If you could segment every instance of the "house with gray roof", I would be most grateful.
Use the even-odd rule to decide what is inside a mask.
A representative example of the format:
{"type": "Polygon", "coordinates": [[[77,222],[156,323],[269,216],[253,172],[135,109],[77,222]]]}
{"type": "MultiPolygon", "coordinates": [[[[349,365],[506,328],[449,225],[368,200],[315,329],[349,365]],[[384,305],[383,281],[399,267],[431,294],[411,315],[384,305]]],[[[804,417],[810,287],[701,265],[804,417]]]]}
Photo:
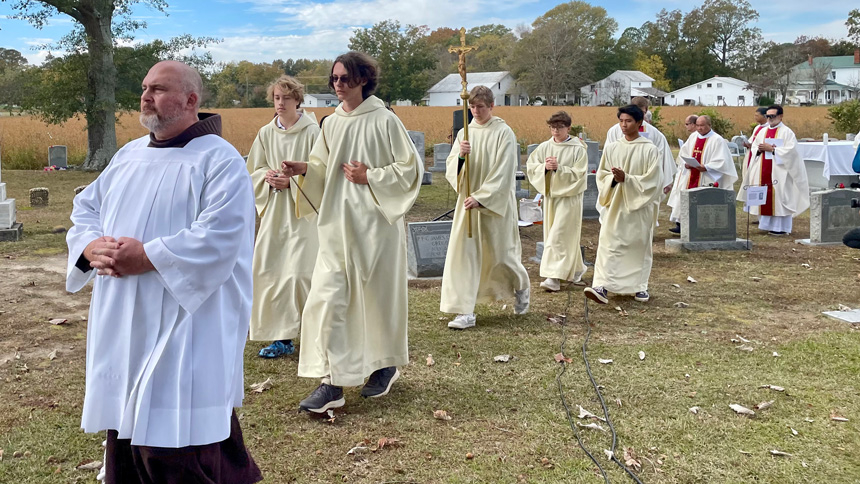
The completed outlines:
{"type": "MultiPolygon", "coordinates": [[[[467,73],[467,90],[471,90],[474,86],[482,85],[490,88],[494,96],[494,105],[499,106],[515,106],[528,104],[528,97],[524,90],[520,88],[512,75],[507,70],[497,72],[485,72],[467,73]]],[[[448,75],[429,89],[426,97],[428,106],[462,106],[460,95],[462,91],[461,76],[457,73],[448,75]]]]}
{"type": "Polygon", "coordinates": [[[336,95],[332,94],[305,94],[301,107],[305,108],[309,107],[313,108],[322,107],[336,107],[340,102],[336,95]]]}
{"type": "Polygon", "coordinates": [[[617,70],[604,79],[585,86],[580,89],[581,95],[581,105],[588,106],[620,105],[629,103],[632,98],[637,96],[646,97],[653,105],[662,105],[666,96],[665,92],[653,87],[654,79],[640,71],[626,70],[617,70]]]}
{"type": "Polygon", "coordinates": [[[809,56],[808,60],[793,67],[789,75],[789,86],[786,100],[777,99],[785,104],[837,104],[844,101],[860,97],[860,49],[856,49],[853,56],[833,56],[815,57],[809,56]]]}

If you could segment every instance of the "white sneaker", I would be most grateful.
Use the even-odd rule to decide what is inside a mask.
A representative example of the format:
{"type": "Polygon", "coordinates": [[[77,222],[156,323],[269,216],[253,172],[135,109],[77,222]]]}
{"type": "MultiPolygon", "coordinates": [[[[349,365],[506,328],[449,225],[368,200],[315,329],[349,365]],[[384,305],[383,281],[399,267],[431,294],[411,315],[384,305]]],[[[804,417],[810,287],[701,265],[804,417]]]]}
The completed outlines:
{"type": "Polygon", "coordinates": [[[560,281],[555,278],[546,278],[539,286],[549,292],[556,292],[560,291],[560,281]]]}
{"type": "Polygon", "coordinates": [[[465,329],[473,327],[476,325],[476,317],[474,312],[469,314],[460,314],[456,316],[453,320],[448,323],[448,327],[454,329],[465,329]]]}
{"type": "Polygon", "coordinates": [[[515,314],[521,315],[527,313],[529,308],[530,300],[530,288],[528,287],[521,290],[515,290],[516,301],[515,308],[515,314]]]}

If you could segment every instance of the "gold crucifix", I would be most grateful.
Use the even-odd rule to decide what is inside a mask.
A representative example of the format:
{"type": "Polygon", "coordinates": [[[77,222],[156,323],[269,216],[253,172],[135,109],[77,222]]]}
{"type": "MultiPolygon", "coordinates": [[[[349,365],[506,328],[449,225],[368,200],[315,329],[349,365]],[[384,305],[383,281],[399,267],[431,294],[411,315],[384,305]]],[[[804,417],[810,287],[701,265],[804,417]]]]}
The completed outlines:
{"type": "MultiPolygon", "coordinates": [[[[460,32],[460,46],[452,46],[447,50],[451,53],[455,53],[459,55],[458,70],[461,77],[462,91],[460,95],[462,100],[463,112],[463,140],[468,142],[468,107],[469,93],[467,88],[466,53],[477,50],[478,46],[466,46],[466,31],[465,27],[461,27],[460,32]]],[[[463,176],[460,180],[460,183],[466,198],[471,197],[471,190],[469,170],[469,154],[465,154],[462,172],[463,176]]],[[[468,238],[472,238],[471,209],[466,210],[466,221],[468,228],[467,234],[468,238]]]]}

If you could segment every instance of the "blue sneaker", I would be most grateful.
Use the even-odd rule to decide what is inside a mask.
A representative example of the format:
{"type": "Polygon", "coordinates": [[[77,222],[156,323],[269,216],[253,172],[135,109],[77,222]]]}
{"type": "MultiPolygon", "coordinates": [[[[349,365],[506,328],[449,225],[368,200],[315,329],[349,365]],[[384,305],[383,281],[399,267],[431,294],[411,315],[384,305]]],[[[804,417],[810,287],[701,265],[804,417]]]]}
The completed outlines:
{"type": "Polygon", "coordinates": [[[265,358],[276,358],[281,356],[285,356],[293,354],[295,350],[292,340],[279,340],[260,350],[258,356],[265,358]]]}

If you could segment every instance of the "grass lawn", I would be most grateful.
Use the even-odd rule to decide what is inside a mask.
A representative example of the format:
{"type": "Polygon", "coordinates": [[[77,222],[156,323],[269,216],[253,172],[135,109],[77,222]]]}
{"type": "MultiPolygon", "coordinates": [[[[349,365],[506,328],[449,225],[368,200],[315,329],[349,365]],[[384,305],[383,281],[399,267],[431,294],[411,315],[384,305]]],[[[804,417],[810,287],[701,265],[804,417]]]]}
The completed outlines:
{"type": "MultiPolygon", "coordinates": [[[[643,483],[847,483],[860,481],[860,388],[860,333],[850,325],[823,317],[820,311],[858,305],[860,252],[843,247],[806,247],[792,241],[808,235],[808,215],[797,219],[792,238],[771,238],[752,227],[753,251],[670,254],[664,249],[669,215],[664,205],[654,243],[654,264],[650,282],[651,302],[642,305],[627,297],[613,297],[608,306],[590,305],[591,336],[587,356],[618,433],[618,456],[628,452],[643,483]],[[773,400],[773,404],[752,417],[735,414],[728,404],[754,405],[773,400]],[[782,393],[762,385],[784,386],[782,393]],[[772,449],[792,455],[771,456],[772,449]]],[[[554,360],[563,341],[570,362],[560,381],[576,421],[579,405],[598,415],[603,414],[582,362],[581,347],[586,328],[581,287],[553,295],[539,291],[538,265],[527,261],[533,291],[531,313],[515,317],[512,300],[479,307],[477,328],[459,332],[446,329],[447,316],[439,313],[440,282],[424,281],[410,285],[410,362],[388,396],[374,400],[361,400],[358,387],[344,390],[347,404],[331,421],[297,413],[298,403],[318,382],[296,377],[297,356],[267,361],[254,356],[264,343],[247,343],[245,386],[271,378],[273,387],[262,393],[248,393],[240,414],[246,441],[268,482],[455,483],[604,483],[578,445],[561,404],[556,379],[563,366],[554,360]],[[395,439],[399,442],[371,451],[381,438],[395,439]],[[568,310],[566,326],[548,319],[568,310]],[[494,355],[513,355],[508,363],[494,362],[494,355]],[[451,420],[434,419],[436,410],[445,410],[451,420]],[[369,450],[347,454],[359,444],[369,450]]],[[[64,292],[64,234],[51,234],[56,225],[67,227],[73,188],[91,180],[95,175],[77,172],[52,173],[3,171],[3,180],[18,202],[19,220],[25,223],[25,242],[0,244],[0,333],[0,483],[94,482],[95,472],[75,469],[81,463],[102,459],[101,435],[84,434],[79,427],[83,393],[88,290],[71,296],[64,292]],[[51,207],[29,210],[26,190],[37,185],[51,188],[51,207]],[[45,322],[55,316],[70,320],[57,327],[45,322]]],[[[432,186],[425,187],[408,220],[429,220],[453,206],[455,196],[437,173],[432,186]]],[[[596,456],[613,483],[630,481],[603,453],[611,444],[609,433],[579,427],[585,446],[596,456]]],[[[582,238],[588,260],[594,258],[599,227],[597,221],[584,221],[582,238]]],[[[521,229],[524,261],[534,255],[534,243],[542,239],[540,226],[521,229]]],[[[747,217],[738,215],[739,234],[745,234],[747,217]]]]}

